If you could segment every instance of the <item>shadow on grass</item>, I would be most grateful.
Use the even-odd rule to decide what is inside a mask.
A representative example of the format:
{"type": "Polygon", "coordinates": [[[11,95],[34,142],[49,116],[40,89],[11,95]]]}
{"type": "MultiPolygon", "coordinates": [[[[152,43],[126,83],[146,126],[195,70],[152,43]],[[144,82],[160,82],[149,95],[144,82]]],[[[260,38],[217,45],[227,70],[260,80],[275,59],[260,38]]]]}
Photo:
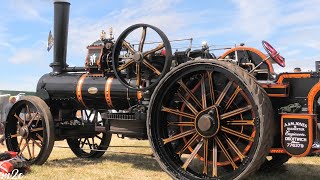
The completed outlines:
{"type": "MultiPolygon", "coordinates": [[[[163,171],[158,164],[156,160],[151,157],[138,155],[120,154],[109,153],[105,155],[98,159],[87,159],[74,157],[70,158],[59,159],[47,161],[46,166],[53,167],[77,167],[85,165],[92,165],[102,163],[107,163],[111,161],[114,162],[131,164],[133,168],[152,171],[163,172],[163,171]]],[[[275,170],[266,172],[260,171],[256,173],[253,177],[249,178],[249,180],[299,180],[303,179],[308,180],[320,180],[320,165],[310,164],[286,164],[275,170]]]]}
{"type": "Polygon", "coordinates": [[[320,178],[320,163],[319,165],[309,164],[286,164],[275,170],[266,172],[263,172],[263,170],[258,171],[253,177],[249,178],[251,180],[299,180],[303,179],[308,180],[319,180],[320,178]]]}
{"type": "Polygon", "coordinates": [[[121,163],[128,163],[133,165],[133,168],[141,169],[145,170],[158,171],[162,172],[162,170],[156,160],[150,156],[135,155],[125,154],[117,154],[109,153],[97,159],[90,159],[74,157],[70,158],[58,159],[47,161],[45,165],[47,166],[56,167],[77,167],[85,165],[90,165],[108,162],[109,161],[121,163]]]}

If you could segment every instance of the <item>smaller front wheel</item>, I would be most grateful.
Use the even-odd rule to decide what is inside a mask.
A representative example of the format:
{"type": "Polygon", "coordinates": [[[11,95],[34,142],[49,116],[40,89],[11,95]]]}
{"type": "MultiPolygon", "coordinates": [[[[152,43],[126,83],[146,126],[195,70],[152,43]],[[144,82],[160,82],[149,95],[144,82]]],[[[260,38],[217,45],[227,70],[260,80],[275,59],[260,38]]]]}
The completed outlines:
{"type": "Polygon", "coordinates": [[[40,165],[44,163],[48,158],[53,148],[55,138],[54,134],[54,130],[53,119],[51,113],[47,104],[43,100],[38,97],[34,96],[28,96],[14,104],[9,113],[6,122],[5,134],[6,140],[7,149],[10,151],[14,151],[25,158],[29,164],[35,164],[40,165]]]}
{"type": "MultiPolygon", "coordinates": [[[[104,154],[108,147],[110,143],[112,135],[111,133],[97,133],[96,135],[92,137],[74,138],[68,138],[67,141],[68,144],[73,153],[78,157],[83,158],[99,158],[104,154]]],[[[99,112],[95,110],[82,110],[81,112],[81,116],[80,120],[86,123],[92,123],[97,125],[95,126],[104,126],[104,124],[102,120],[99,116],[99,112]]]]}

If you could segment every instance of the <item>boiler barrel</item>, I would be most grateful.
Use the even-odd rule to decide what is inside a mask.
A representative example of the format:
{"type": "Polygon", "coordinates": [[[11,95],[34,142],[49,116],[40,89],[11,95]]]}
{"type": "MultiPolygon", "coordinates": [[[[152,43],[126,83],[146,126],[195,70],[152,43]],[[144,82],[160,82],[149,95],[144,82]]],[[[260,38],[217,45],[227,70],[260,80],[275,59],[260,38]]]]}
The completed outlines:
{"type": "Polygon", "coordinates": [[[121,110],[128,109],[132,105],[136,104],[139,97],[140,99],[140,94],[136,91],[130,90],[121,84],[114,76],[106,77],[100,74],[92,74],[68,73],[64,73],[59,75],[54,75],[46,74],[39,80],[37,88],[37,95],[46,101],[50,101],[49,104],[56,104],[61,107],[66,108],[91,109],[112,109],[121,110]]]}

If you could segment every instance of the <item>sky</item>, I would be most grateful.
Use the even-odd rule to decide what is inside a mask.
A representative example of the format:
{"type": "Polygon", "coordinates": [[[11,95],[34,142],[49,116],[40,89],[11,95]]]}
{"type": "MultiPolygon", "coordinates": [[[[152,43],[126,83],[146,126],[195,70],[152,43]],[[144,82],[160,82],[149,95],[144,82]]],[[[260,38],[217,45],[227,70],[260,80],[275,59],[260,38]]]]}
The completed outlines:
{"type": "MultiPolygon", "coordinates": [[[[286,60],[286,67],[282,68],[274,63],[275,72],[291,71],[295,67],[301,67],[303,71],[315,70],[315,60],[320,60],[320,0],[254,0],[227,0],[221,1],[215,0],[189,1],[181,0],[70,0],[71,5],[70,13],[67,63],[71,66],[84,66],[87,45],[97,40],[102,29],[106,31],[112,26],[115,38],[129,26],[138,23],[145,23],[153,25],[159,28],[167,35],[170,40],[189,38],[193,38],[193,47],[200,47],[202,41],[207,41],[210,47],[214,48],[235,46],[244,43],[248,46],[254,47],[264,52],[261,41],[266,40],[275,47],[286,60]]],[[[53,28],[53,0],[12,0],[8,1],[2,0],[0,10],[0,78],[0,89],[14,90],[35,91],[38,79],[44,74],[52,71],[49,66],[53,58],[53,51],[47,52],[46,47],[48,34],[53,28]]],[[[210,51],[219,56],[224,51],[210,51]]]]}

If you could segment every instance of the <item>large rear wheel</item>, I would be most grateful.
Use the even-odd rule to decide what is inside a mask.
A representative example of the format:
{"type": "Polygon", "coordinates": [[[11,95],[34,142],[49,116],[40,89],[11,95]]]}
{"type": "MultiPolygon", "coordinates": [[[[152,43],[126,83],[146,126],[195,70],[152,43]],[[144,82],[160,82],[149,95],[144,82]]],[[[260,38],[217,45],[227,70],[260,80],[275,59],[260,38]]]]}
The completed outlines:
{"type": "Polygon", "coordinates": [[[151,98],[147,121],[148,137],[156,158],[162,168],[175,179],[242,179],[247,177],[257,170],[264,161],[272,144],[273,135],[272,130],[272,108],[270,100],[263,89],[255,82],[254,78],[241,68],[230,63],[214,61],[193,61],[178,66],[164,77],[157,86],[151,98]]]}

